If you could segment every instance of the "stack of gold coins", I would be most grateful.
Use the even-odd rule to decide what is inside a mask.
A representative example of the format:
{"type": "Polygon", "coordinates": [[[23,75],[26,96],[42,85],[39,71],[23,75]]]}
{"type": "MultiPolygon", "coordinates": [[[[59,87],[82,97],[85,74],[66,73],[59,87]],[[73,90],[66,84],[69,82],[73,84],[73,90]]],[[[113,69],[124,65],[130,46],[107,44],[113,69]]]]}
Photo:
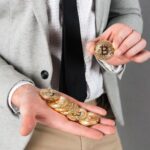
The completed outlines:
{"type": "Polygon", "coordinates": [[[65,115],[69,120],[77,122],[85,126],[91,126],[99,123],[100,121],[100,115],[96,114],[92,112],[87,111],[86,109],[82,108],[78,105],[76,103],[72,102],[68,99],[63,96],[60,95],[59,92],[56,91],[52,89],[43,89],[41,90],[40,91],[40,95],[42,99],[46,101],[47,105],[51,108],[60,113],[63,115],[65,115]]]}

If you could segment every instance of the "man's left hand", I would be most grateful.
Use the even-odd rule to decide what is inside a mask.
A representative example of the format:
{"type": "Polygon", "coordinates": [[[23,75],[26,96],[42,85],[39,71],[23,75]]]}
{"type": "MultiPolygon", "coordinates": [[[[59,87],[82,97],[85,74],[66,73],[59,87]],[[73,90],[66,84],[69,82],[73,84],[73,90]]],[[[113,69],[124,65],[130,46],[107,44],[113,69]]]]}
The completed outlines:
{"type": "Polygon", "coordinates": [[[101,40],[107,40],[112,43],[115,49],[115,51],[114,56],[109,59],[106,61],[108,64],[117,66],[119,65],[126,64],[131,61],[138,63],[142,63],[150,59],[150,53],[147,49],[146,51],[145,48],[147,44],[146,40],[142,38],[141,34],[135,31],[131,28],[128,26],[124,24],[118,24],[115,24],[108,28],[102,35],[91,41],[87,43],[87,49],[90,53],[94,54],[94,49],[97,42],[101,40]]]}

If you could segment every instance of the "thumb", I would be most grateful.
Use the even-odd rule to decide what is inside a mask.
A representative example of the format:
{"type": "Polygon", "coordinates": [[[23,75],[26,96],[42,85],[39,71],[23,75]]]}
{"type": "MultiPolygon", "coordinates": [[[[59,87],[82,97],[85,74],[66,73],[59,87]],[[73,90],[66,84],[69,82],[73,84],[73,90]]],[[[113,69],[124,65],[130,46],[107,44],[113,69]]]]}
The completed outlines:
{"type": "Polygon", "coordinates": [[[98,37],[92,40],[87,43],[86,48],[89,53],[89,55],[93,55],[94,54],[94,50],[97,42],[101,41],[102,40],[107,40],[111,42],[110,39],[111,39],[112,31],[109,29],[111,28],[108,29],[104,32],[98,37]]]}
{"type": "Polygon", "coordinates": [[[22,136],[26,136],[30,134],[35,127],[36,125],[36,121],[35,114],[32,110],[27,107],[23,107],[20,109],[21,113],[21,124],[20,133],[22,136]]]}
{"type": "Polygon", "coordinates": [[[106,40],[110,42],[112,42],[113,34],[112,33],[112,29],[110,28],[106,29],[99,37],[99,41],[106,40]]]}
{"type": "Polygon", "coordinates": [[[89,41],[86,45],[87,53],[88,51],[89,56],[94,54],[94,50],[95,46],[96,43],[93,41],[89,41]]]}

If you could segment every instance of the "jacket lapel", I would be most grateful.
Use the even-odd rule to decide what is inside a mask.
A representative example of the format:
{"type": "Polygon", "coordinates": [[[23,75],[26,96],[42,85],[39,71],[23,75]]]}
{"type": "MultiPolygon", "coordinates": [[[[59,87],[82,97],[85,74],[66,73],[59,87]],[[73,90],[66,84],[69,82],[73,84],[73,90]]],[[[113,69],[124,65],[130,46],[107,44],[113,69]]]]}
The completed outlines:
{"type": "Polygon", "coordinates": [[[96,22],[96,26],[97,36],[98,36],[102,33],[105,28],[107,24],[109,13],[110,6],[111,0],[95,0],[95,6],[96,22]]]}
{"type": "Polygon", "coordinates": [[[48,35],[48,31],[47,33],[48,29],[48,19],[47,8],[46,1],[42,0],[31,0],[33,10],[38,23],[42,30],[44,31],[45,35],[48,35]]]}
{"type": "Polygon", "coordinates": [[[96,17],[95,15],[96,19],[96,26],[97,36],[101,34],[100,30],[101,30],[102,17],[103,15],[102,16],[103,12],[103,6],[102,8],[103,4],[102,0],[95,0],[95,13],[96,17]]]}

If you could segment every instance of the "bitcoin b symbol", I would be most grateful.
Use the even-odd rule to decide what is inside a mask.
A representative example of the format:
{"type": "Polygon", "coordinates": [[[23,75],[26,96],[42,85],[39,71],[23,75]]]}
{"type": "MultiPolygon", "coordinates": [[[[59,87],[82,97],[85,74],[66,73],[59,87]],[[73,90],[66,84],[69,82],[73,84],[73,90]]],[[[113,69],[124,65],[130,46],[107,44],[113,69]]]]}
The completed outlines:
{"type": "Polygon", "coordinates": [[[108,55],[109,51],[107,46],[103,45],[101,47],[101,54],[104,55],[108,55]]]}
{"type": "Polygon", "coordinates": [[[104,41],[101,41],[96,44],[95,51],[95,56],[98,61],[101,60],[106,60],[112,57],[114,54],[115,49],[114,48],[112,44],[113,43],[111,43],[108,41],[102,40],[104,41]]]}

